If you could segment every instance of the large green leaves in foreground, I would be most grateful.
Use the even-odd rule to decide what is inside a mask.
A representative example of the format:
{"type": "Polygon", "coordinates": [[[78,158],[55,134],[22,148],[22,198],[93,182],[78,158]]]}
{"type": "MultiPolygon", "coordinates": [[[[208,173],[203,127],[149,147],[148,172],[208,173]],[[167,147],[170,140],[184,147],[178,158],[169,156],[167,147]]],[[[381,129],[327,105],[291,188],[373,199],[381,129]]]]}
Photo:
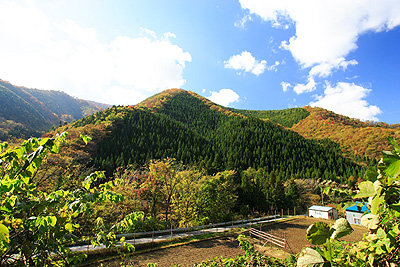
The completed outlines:
{"type": "MultiPolygon", "coordinates": [[[[1,152],[0,158],[0,265],[39,266],[55,265],[56,266],[67,265],[83,256],[67,256],[69,250],[65,245],[74,243],[78,238],[75,234],[79,231],[79,225],[72,219],[88,211],[92,203],[99,201],[105,201],[118,202],[122,200],[122,196],[111,191],[113,186],[112,182],[105,183],[95,188],[92,183],[104,176],[102,172],[96,172],[87,177],[82,184],[82,187],[74,191],[60,190],[50,193],[41,192],[32,181],[45,157],[50,153],[58,153],[61,143],[66,139],[66,132],[54,138],[47,138],[41,139],[31,138],[18,147],[4,151],[7,147],[6,143],[0,145],[1,152]]],[[[102,243],[109,247],[115,246],[117,242],[114,233],[126,226],[132,226],[137,220],[137,216],[133,214],[107,231],[98,231],[96,238],[90,238],[93,245],[102,243]]],[[[89,138],[84,138],[85,142],[89,142],[89,138]]]]}
{"type": "Polygon", "coordinates": [[[297,262],[299,266],[314,266],[322,264],[319,257],[324,257],[324,264],[331,266],[397,266],[400,261],[400,229],[399,231],[400,217],[400,148],[393,138],[389,138],[388,141],[394,147],[394,151],[384,151],[383,156],[376,169],[370,169],[365,177],[369,180],[358,184],[359,192],[353,197],[367,203],[369,211],[362,215],[361,224],[369,229],[369,234],[364,237],[364,240],[351,244],[347,244],[344,242],[338,242],[334,240],[350,233],[352,229],[345,219],[338,219],[334,225],[330,227],[325,223],[320,222],[309,227],[307,231],[307,238],[313,245],[322,245],[314,249],[309,248],[300,255],[297,262]],[[310,254],[310,249],[315,251],[310,254]]]}

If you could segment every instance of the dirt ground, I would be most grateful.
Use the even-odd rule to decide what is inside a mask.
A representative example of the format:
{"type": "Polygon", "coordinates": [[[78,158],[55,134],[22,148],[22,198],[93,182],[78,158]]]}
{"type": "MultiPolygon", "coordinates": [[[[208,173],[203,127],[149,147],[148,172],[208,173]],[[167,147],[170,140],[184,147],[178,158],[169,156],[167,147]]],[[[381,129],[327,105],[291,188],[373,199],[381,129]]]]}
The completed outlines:
{"type": "Polygon", "coordinates": [[[104,262],[103,266],[112,267],[121,266],[121,262],[127,265],[138,266],[140,267],[145,266],[149,263],[157,263],[159,267],[178,265],[184,267],[189,266],[218,257],[233,258],[240,254],[245,254],[239,247],[239,243],[235,237],[221,237],[221,238],[202,241],[180,246],[149,252],[137,254],[138,255],[131,256],[129,260],[123,261],[120,260],[111,262],[104,262]]]}
{"type": "MultiPolygon", "coordinates": [[[[131,256],[129,260],[125,261],[118,260],[111,262],[103,262],[103,266],[121,266],[122,261],[126,265],[130,264],[133,266],[147,266],[148,263],[157,263],[158,267],[178,265],[184,267],[189,266],[209,260],[216,257],[225,257],[233,258],[240,254],[245,253],[239,248],[239,244],[235,237],[220,237],[220,238],[197,242],[185,245],[178,246],[145,253],[141,253],[131,256]]],[[[302,248],[311,245],[306,238],[306,230],[309,225],[318,221],[323,221],[333,225],[333,221],[324,220],[305,217],[300,217],[287,221],[261,227],[263,231],[277,236],[286,238],[288,246],[282,250],[273,245],[268,244],[266,245],[261,241],[253,240],[256,249],[267,255],[281,258],[285,258],[290,254],[296,254],[300,252],[302,248]]],[[[356,241],[361,240],[367,229],[357,226],[353,226],[355,231],[350,235],[341,239],[347,241],[356,241]]]]}
{"type": "MultiPolygon", "coordinates": [[[[296,254],[300,252],[304,247],[309,246],[311,247],[312,245],[306,238],[306,231],[308,227],[312,224],[316,222],[321,221],[325,222],[329,224],[333,224],[335,222],[330,220],[318,219],[306,217],[298,217],[298,218],[285,222],[281,223],[277,223],[263,227],[262,226],[262,231],[272,234],[276,236],[285,238],[287,241],[287,247],[283,250],[288,253],[292,254],[296,254]]],[[[367,232],[366,228],[352,225],[354,232],[347,236],[340,239],[340,240],[356,242],[362,239],[365,232],[367,232]]],[[[275,248],[275,245],[267,245],[267,247],[275,248]]]]}

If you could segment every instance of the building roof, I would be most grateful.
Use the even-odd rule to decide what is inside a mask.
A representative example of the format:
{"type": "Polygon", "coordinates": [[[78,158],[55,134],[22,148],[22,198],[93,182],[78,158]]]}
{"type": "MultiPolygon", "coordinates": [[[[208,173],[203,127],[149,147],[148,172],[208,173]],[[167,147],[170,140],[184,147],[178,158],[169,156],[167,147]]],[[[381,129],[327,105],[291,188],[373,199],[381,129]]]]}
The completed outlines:
{"type": "Polygon", "coordinates": [[[320,206],[314,205],[310,207],[309,206],[309,210],[312,210],[323,211],[327,212],[333,209],[332,207],[320,206]]]}
{"type": "Polygon", "coordinates": [[[368,211],[367,205],[365,202],[364,205],[359,207],[357,204],[363,204],[360,202],[356,202],[356,204],[350,207],[346,208],[346,211],[356,212],[365,213],[363,212],[368,211]]]}

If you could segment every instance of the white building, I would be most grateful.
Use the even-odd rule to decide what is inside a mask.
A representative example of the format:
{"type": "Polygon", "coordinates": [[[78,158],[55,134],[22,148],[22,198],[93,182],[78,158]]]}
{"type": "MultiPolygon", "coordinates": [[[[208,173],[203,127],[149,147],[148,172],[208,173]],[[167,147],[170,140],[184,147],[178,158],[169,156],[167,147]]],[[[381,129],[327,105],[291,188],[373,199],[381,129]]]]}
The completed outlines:
{"type": "Polygon", "coordinates": [[[346,218],[350,224],[355,224],[360,225],[361,223],[361,218],[364,213],[364,212],[369,211],[365,203],[362,207],[362,203],[358,202],[356,202],[356,204],[346,209],[346,218]]]}
{"type": "Polygon", "coordinates": [[[309,215],[309,217],[320,218],[334,220],[338,219],[338,214],[337,210],[331,207],[312,205],[314,206],[309,207],[308,211],[309,215]]]}

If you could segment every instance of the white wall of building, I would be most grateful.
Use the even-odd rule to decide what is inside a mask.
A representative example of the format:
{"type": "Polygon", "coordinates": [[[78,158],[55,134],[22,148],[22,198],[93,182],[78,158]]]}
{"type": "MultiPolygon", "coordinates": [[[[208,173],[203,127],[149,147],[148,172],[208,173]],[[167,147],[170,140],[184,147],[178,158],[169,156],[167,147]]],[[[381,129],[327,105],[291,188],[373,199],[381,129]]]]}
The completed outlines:
{"type": "Polygon", "coordinates": [[[346,218],[350,224],[355,224],[360,225],[361,223],[361,218],[363,214],[363,213],[358,212],[346,211],[346,218]]]}

